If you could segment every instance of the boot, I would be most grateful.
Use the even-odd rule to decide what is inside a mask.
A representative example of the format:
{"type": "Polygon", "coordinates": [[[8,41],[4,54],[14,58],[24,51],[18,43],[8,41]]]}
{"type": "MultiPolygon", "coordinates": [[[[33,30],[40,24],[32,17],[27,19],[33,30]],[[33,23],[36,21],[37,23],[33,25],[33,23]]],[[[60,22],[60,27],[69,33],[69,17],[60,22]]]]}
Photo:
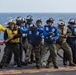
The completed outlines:
{"type": "Polygon", "coordinates": [[[28,64],[28,62],[22,62],[21,65],[23,66],[27,66],[28,64]]]}
{"type": "Polygon", "coordinates": [[[3,65],[1,63],[0,66],[1,70],[3,67],[3,65]]]}
{"type": "Polygon", "coordinates": [[[9,64],[5,64],[4,67],[8,67],[9,64]]]}
{"type": "Polygon", "coordinates": [[[67,62],[66,61],[62,63],[64,64],[62,65],[67,66],[67,62]]]}
{"type": "Polygon", "coordinates": [[[50,67],[50,63],[48,62],[47,61],[46,68],[49,68],[50,67]]]}
{"type": "Polygon", "coordinates": [[[54,68],[57,69],[58,69],[58,66],[55,64],[54,63],[54,68]]]}
{"type": "Polygon", "coordinates": [[[22,67],[22,65],[17,65],[17,67],[22,67]]]}
{"type": "Polygon", "coordinates": [[[17,63],[15,61],[13,65],[15,67],[17,67],[17,63]]]}
{"type": "Polygon", "coordinates": [[[72,61],[70,64],[69,62],[69,66],[76,66],[76,63],[75,65],[72,61]]]}
{"type": "Polygon", "coordinates": [[[37,69],[40,69],[40,65],[38,64],[36,64],[37,69]]]}
{"type": "Polygon", "coordinates": [[[28,64],[32,64],[34,63],[30,60],[28,60],[28,64]]]}
{"type": "Polygon", "coordinates": [[[19,63],[18,62],[17,67],[22,67],[21,63],[19,63]]]}

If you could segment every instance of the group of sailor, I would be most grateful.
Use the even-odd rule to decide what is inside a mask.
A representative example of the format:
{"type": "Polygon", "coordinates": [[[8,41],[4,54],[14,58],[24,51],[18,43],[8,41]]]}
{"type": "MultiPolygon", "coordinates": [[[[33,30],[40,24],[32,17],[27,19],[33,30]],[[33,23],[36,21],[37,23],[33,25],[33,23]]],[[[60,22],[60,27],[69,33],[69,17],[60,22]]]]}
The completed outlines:
{"type": "Polygon", "coordinates": [[[54,21],[56,21],[52,18],[50,18],[46,20],[46,24],[44,25],[42,24],[42,20],[40,19],[37,20],[36,23],[33,23],[33,17],[30,15],[28,15],[26,19],[21,16],[18,16],[16,20],[12,19],[8,22],[7,26],[5,29],[1,24],[0,27],[0,31],[3,31],[4,33],[4,44],[5,42],[4,53],[2,59],[0,63],[0,68],[7,67],[9,64],[14,53],[14,65],[17,65],[17,67],[28,66],[30,64],[35,63],[38,70],[39,69],[40,69],[43,63],[45,57],[48,52],[49,52],[48,58],[46,62],[46,66],[44,67],[49,68],[50,66],[50,64],[52,61],[54,68],[58,68],[57,61],[57,56],[60,49],[64,50],[63,51],[63,65],[68,66],[67,61],[69,61],[69,66],[76,66],[76,25],[75,27],[76,22],[74,18],[72,18],[68,21],[68,25],[66,25],[65,21],[61,19],[59,21],[56,26],[55,24],[54,26],[54,21]],[[25,54],[25,59],[23,62],[22,58],[23,60],[23,50],[25,54]]]}

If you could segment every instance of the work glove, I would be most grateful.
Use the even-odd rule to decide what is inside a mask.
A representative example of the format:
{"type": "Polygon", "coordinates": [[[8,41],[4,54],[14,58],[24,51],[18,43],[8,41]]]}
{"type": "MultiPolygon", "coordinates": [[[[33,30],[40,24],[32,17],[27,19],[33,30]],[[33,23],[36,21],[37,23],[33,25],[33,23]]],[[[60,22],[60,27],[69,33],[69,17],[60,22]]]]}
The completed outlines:
{"type": "Polygon", "coordinates": [[[44,45],[44,39],[42,39],[41,44],[44,45]]]}
{"type": "Polygon", "coordinates": [[[58,38],[56,42],[56,43],[61,45],[63,42],[63,38],[58,38]]]}
{"type": "Polygon", "coordinates": [[[67,38],[69,36],[65,35],[60,35],[61,38],[67,38]]]}
{"type": "Polygon", "coordinates": [[[51,34],[49,37],[50,41],[54,40],[53,39],[53,36],[51,34]]]}
{"type": "Polygon", "coordinates": [[[22,34],[22,37],[27,37],[27,34],[22,34]]]}
{"type": "Polygon", "coordinates": [[[49,34],[52,36],[54,36],[54,33],[52,32],[49,34]]]}

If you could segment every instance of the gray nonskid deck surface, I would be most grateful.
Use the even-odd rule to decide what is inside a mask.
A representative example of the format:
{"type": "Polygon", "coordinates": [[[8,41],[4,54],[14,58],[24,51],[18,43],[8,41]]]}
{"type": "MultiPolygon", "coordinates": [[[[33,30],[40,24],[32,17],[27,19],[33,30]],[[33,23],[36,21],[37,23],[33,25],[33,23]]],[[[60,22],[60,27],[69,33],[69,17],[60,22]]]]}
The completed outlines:
{"type": "MultiPolygon", "coordinates": [[[[3,69],[0,69],[0,75],[2,74],[2,75],[76,75],[76,69],[71,71],[56,71],[56,72],[53,72],[51,71],[51,72],[48,72],[46,71],[46,72],[41,72],[42,71],[34,73],[34,72],[30,72],[33,71],[33,69],[35,70],[36,69],[35,64],[30,64],[28,66],[23,66],[23,67],[19,68],[18,67],[13,67],[13,56],[11,61],[8,67],[5,67],[3,69]],[[18,71],[18,70],[21,71],[22,73],[17,73],[15,72],[13,73],[13,71],[18,71]],[[29,73],[28,72],[26,74],[25,71],[28,71],[29,70],[29,73]],[[4,72],[8,72],[5,74],[4,72]],[[10,73],[10,71],[12,72],[10,73]],[[23,71],[23,70],[25,70],[23,71]],[[24,72],[24,73],[23,72],[24,72]],[[12,73],[13,73],[13,74],[12,73]]],[[[59,67],[64,68],[62,59],[58,56],[57,62],[58,61],[58,65],[59,67]]],[[[1,45],[0,47],[1,47],[0,60],[1,60],[4,52],[4,45],[1,45]]],[[[46,61],[49,55],[49,51],[46,56],[44,60],[46,61]]],[[[53,68],[53,66],[52,63],[50,64],[50,69],[53,68]]],[[[59,52],[62,55],[63,54],[63,51],[61,50],[59,52]]],[[[44,69],[45,70],[45,66],[42,66],[41,69],[44,69]]],[[[23,52],[23,60],[24,60],[25,56],[23,52]]]]}

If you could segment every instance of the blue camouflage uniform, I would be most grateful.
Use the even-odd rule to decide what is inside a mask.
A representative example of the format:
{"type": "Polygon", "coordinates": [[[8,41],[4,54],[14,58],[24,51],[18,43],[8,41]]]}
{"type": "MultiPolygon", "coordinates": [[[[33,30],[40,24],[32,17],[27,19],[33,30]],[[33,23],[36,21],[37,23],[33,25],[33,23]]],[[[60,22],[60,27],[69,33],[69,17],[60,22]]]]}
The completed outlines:
{"type": "Polygon", "coordinates": [[[52,26],[45,26],[44,28],[44,32],[43,33],[45,42],[48,43],[55,44],[57,39],[58,39],[58,29],[56,27],[52,26]],[[53,32],[54,36],[52,37],[52,41],[49,37],[53,32]]]}
{"type": "Polygon", "coordinates": [[[56,40],[57,40],[59,36],[58,37],[59,32],[58,34],[58,30],[55,26],[51,25],[53,26],[46,25],[45,24],[43,33],[44,37],[44,43],[45,41],[43,48],[42,54],[41,55],[40,64],[42,64],[45,56],[47,52],[48,48],[50,52],[50,53],[49,57],[47,61],[48,62],[50,63],[51,62],[51,58],[52,58],[53,64],[57,64],[56,61],[57,54],[56,53],[56,48],[55,43],[56,45],[56,40]],[[53,37],[50,37],[51,36],[53,37]]]}
{"type": "MultiPolygon", "coordinates": [[[[25,27],[26,26],[21,24],[20,26],[20,30],[21,30],[23,34],[27,33],[27,30],[29,30],[25,27]]],[[[23,45],[26,41],[26,37],[23,37],[22,39],[23,45]]]]}
{"type": "MultiPolygon", "coordinates": [[[[40,55],[42,52],[44,41],[44,37],[43,40],[42,38],[43,42],[41,42],[40,49],[40,55]]],[[[39,26],[37,24],[37,28],[43,31],[44,30],[44,26],[43,25],[39,26]]]]}
{"type": "Polygon", "coordinates": [[[72,32],[72,36],[75,36],[73,37],[69,37],[67,40],[67,42],[70,46],[72,50],[73,57],[73,61],[76,65],[76,26],[70,27],[70,25],[68,25],[68,27],[72,32]]]}
{"type": "Polygon", "coordinates": [[[40,57],[40,46],[42,39],[42,34],[43,36],[42,32],[43,34],[43,30],[41,30],[37,28],[33,31],[32,32],[30,28],[27,33],[29,43],[30,43],[33,48],[33,50],[35,54],[36,66],[38,66],[40,57]]]}
{"type": "Polygon", "coordinates": [[[42,38],[41,39],[42,33],[43,31],[39,29],[34,30],[33,33],[29,28],[28,32],[28,36],[29,42],[30,43],[34,45],[38,44],[38,46],[41,42],[42,38]]]}
{"type": "Polygon", "coordinates": [[[41,26],[37,26],[38,29],[43,30],[44,28],[44,26],[42,24],[41,26]]]}

